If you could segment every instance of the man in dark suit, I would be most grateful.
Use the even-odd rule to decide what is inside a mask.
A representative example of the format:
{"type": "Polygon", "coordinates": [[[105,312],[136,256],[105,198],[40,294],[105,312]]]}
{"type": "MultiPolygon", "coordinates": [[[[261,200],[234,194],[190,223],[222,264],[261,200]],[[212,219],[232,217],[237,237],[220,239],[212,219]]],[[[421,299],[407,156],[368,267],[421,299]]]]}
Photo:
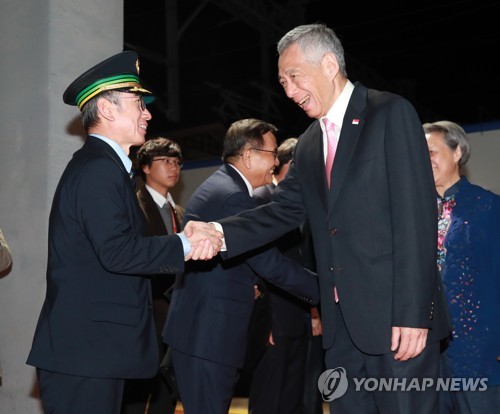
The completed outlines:
{"type": "MultiPolygon", "coordinates": [[[[185,210],[174,202],[171,191],[179,181],[183,159],[181,149],[178,143],[168,138],[158,137],[146,141],[138,150],[135,156],[143,184],[139,186],[136,195],[145,218],[145,236],[159,236],[176,233],[181,230],[181,225],[185,210]]],[[[175,412],[176,402],[175,393],[159,371],[152,379],[132,379],[127,381],[125,385],[122,414],[171,414],[175,412]]],[[[168,308],[167,292],[173,285],[175,278],[162,275],[151,275],[153,313],[161,359],[168,350],[161,337],[161,332],[166,319],[168,308]]]]}
{"type": "Polygon", "coordinates": [[[300,137],[288,175],[278,186],[271,203],[249,212],[220,221],[225,234],[226,260],[275,239],[308,218],[312,230],[317,269],[320,283],[323,336],[327,373],[321,388],[324,398],[329,401],[332,413],[432,413],[437,411],[437,395],[435,387],[426,387],[425,392],[404,390],[373,392],[354,383],[353,378],[396,378],[400,385],[403,379],[438,378],[439,340],[448,334],[450,326],[436,264],[436,205],[431,166],[421,123],[413,106],[404,98],[390,93],[371,90],[359,83],[352,84],[347,77],[342,45],[333,31],[322,24],[298,26],[286,34],[278,43],[279,61],[279,80],[286,94],[310,117],[316,119],[300,137]],[[333,162],[333,168],[325,174],[325,168],[333,162]]]}
{"type": "MultiPolygon", "coordinates": [[[[248,402],[249,410],[252,414],[303,414],[303,399],[306,377],[307,343],[309,337],[312,333],[311,324],[311,307],[280,288],[269,284],[268,293],[270,305],[271,333],[268,344],[253,370],[248,402]]],[[[310,232],[306,230],[309,226],[301,226],[282,236],[276,243],[279,250],[284,254],[309,269],[314,270],[314,260],[310,257],[313,253],[311,249],[307,249],[310,232]]],[[[288,138],[278,146],[277,158],[280,163],[275,167],[272,183],[255,190],[254,197],[262,204],[269,202],[277,184],[285,177],[291,162],[294,149],[298,140],[297,138],[288,138]]]]}
{"type": "MultiPolygon", "coordinates": [[[[245,358],[250,318],[256,300],[254,288],[258,274],[270,282],[278,285],[310,304],[317,303],[319,293],[315,274],[302,268],[296,262],[281,255],[277,249],[268,247],[224,262],[219,258],[196,266],[188,266],[185,273],[176,280],[163,337],[172,349],[173,362],[183,407],[187,414],[227,414],[239,374],[245,358]]],[[[184,220],[202,219],[206,221],[214,221],[255,206],[257,202],[251,197],[254,189],[271,182],[276,160],[276,128],[271,124],[255,119],[245,119],[233,123],[226,133],[223,144],[223,154],[224,164],[197,189],[188,203],[184,220]]]]}
{"type": "Polygon", "coordinates": [[[183,233],[159,237],[143,237],[143,219],[135,194],[130,174],[131,164],[128,154],[131,146],[143,144],[151,115],[144,103],[152,93],[142,87],[138,76],[139,62],[136,53],[129,51],[114,55],[85,72],[68,87],[63,96],[64,103],[80,107],[84,128],[89,134],[83,147],[75,153],[62,175],[54,196],[50,217],[46,297],[40,315],[27,363],[36,367],[43,406],[46,413],[101,414],[119,414],[125,378],[148,378],[156,374],[160,361],[152,313],[151,286],[147,274],[163,274],[168,277],[183,271],[186,259],[210,259],[219,247],[220,235],[212,231],[213,227],[205,223],[188,223],[183,233]]]}

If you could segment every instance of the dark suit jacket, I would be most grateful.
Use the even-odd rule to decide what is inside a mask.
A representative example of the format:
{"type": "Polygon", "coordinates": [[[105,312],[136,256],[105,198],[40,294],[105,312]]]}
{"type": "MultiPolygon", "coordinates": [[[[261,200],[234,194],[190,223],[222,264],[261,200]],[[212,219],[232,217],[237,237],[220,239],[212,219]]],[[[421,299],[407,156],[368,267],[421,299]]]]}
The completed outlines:
{"type": "MultiPolygon", "coordinates": [[[[247,254],[229,261],[223,261],[219,258],[207,262],[191,263],[186,267],[186,273],[176,281],[163,335],[165,342],[178,351],[238,368],[242,367],[245,356],[249,323],[254,303],[254,285],[257,279],[255,272],[268,280],[281,286],[310,303],[316,303],[318,299],[318,289],[316,276],[280,254],[276,248],[266,248],[257,253],[247,254]]],[[[226,163],[201,185],[192,196],[187,206],[184,221],[193,220],[214,221],[255,206],[256,202],[250,196],[243,180],[236,170],[226,163]]]]}
{"type": "Polygon", "coordinates": [[[50,215],[47,278],[47,291],[27,363],[45,370],[81,376],[109,378],[135,378],[152,377],[158,371],[159,355],[151,307],[151,287],[149,279],[141,276],[147,274],[174,274],[184,270],[184,257],[182,243],[178,236],[143,237],[143,219],[130,178],[117,154],[106,142],[89,136],[84,146],[76,152],[63,173],[55,194],[50,215]]]}
{"type": "MultiPolygon", "coordinates": [[[[274,336],[294,337],[298,337],[307,335],[307,330],[310,325],[306,322],[309,315],[310,306],[282,289],[272,284],[268,284],[268,292],[270,303],[271,330],[274,336]]],[[[307,258],[303,256],[302,252],[304,243],[300,228],[296,228],[286,234],[276,241],[276,245],[281,252],[305,267],[311,269],[307,264],[307,258]]],[[[261,205],[269,202],[275,189],[275,185],[271,184],[255,190],[254,197],[261,205]]]]}
{"type": "MultiPolygon", "coordinates": [[[[158,206],[145,186],[141,186],[136,192],[138,201],[145,218],[145,236],[160,236],[168,234],[165,224],[159,211],[158,206]]],[[[165,294],[173,285],[175,280],[175,276],[169,277],[165,277],[162,275],[151,275],[154,313],[156,326],[160,336],[165,320],[168,307],[165,294]]],[[[174,212],[175,222],[179,232],[181,229],[184,213],[184,209],[177,204],[174,212]]]]}
{"type": "MultiPolygon", "coordinates": [[[[156,203],[147,189],[142,185],[137,191],[137,196],[139,203],[146,219],[145,230],[145,235],[150,236],[158,236],[167,234],[167,230],[164,223],[156,203]]],[[[181,206],[177,205],[174,213],[176,224],[178,231],[182,229],[182,224],[185,211],[181,206]]]]}
{"type": "Polygon", "coordinates": [[[330,348],[335,338],[335,306],[333,288],[337,287],[346,324],[354,343],[365,353],[380,354],[390,352],[391,326],[430,328],[428,342],[445,337],[449,329],[449,322],[441,308],[445,304],[436,264],[436,242],[437,217],[434,182],[425,138],[420,121],[412,105],[402,97],[389,93],[370,90],[357,82],[346,111],[332,172],[332,188],[328,190],[325,176],[322,134],[318,120],[314,121],[299,139],[288,175],[279,185],[273,196],[273,202],[235,218],[221,220],[228,250],[224,257],[229,258],[274,239],[300,224],[307,215],[313,235],[317,269],[320,283],[324,348],[330,348]]]}

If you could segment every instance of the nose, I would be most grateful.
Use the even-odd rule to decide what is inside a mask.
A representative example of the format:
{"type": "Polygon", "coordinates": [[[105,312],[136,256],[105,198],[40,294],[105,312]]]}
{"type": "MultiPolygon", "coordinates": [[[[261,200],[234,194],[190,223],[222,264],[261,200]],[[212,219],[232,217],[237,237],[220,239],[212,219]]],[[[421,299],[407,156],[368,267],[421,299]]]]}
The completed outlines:
{"type": "Polygon", "coordinates": [[[293,99],[296,89],[296,88],[292,81],[291,83],[290,81],[283,86],[284,90],[285,93],[288,98],[293,99]]]}
{"type": "Polygon", "coordinates": [[[148,109],[147,108],[143,110],[143,116],[147,121],[148,119],[148,121],[152,119],[152,116],[148,109]]]}

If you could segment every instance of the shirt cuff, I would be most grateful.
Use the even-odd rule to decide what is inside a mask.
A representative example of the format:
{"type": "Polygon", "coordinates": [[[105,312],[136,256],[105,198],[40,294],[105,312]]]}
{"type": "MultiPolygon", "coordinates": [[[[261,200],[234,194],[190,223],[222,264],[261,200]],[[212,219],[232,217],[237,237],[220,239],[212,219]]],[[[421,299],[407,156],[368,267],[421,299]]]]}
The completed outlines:
{"type": "MultiPolygon", "coordinates": [[[[224,237],[224,233],[223,228],[221,224],[217,222],[210,222],[208,223],[214,225],[215,229],[223,234],[224,237]]],[[[225,244],[225,239],[223,236],[222,240],[223,244],[220,250],[224,252],[227,251],[226,242],[225,244]]]]}
{"type": "Polygon", "coordinates": [[[182,233],[177,233],[177,235],[180,238],[183,245],[184,256],[187,256],[191,251],[191,246],[189,241],[187,237],[182,233]]]}

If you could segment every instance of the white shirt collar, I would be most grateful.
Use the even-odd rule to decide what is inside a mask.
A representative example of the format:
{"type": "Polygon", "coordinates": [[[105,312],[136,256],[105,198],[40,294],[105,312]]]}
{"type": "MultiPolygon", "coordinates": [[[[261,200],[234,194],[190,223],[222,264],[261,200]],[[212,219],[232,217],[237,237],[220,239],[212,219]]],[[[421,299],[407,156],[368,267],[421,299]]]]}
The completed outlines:
{"type": "Polygon", "coordinates": [[[322,119],[326,117],[338,127],[338,131],[340,131],[342,126],[344,116],[347,109],[348,104],[354,89],[353,83],[348,80],[343,90],[338,98],[330,109],[325,117],[320,118],[320,124],[323,131],[325,133],[324,125],[322,119]]]}
{"type": "Polygon", "coordinates": [[[175,210],[176,205],[174,201],[170,193],[171,192],[167,193],[167,197],[165,197],[161,194],[148,185],[146,183],[145,187],[148,191],[155,202],[160,208],[164,206],[165,203],[170,203],[175,210]]]}
{"type": "Polygon", "coordinates": [[[253,188],[250,183],[245,177],[236,167],[231,164],[227,164],[229,165],[234,169],[235,169],[242,178],[244,181],[247,187],[250,197],[254,196],[253,195],[253,188]]]}
{"type": "Polygon", "coordinates": [[[123,150],[119,144],[109,138],[93,133],[92,134],[88,134],[90,135],[101,140],[105,142],[112,147],[113,151],[114,150],[121,160],[127,172],[130,174],[132,167],[132,162],[128,156],[123,150]]]}

